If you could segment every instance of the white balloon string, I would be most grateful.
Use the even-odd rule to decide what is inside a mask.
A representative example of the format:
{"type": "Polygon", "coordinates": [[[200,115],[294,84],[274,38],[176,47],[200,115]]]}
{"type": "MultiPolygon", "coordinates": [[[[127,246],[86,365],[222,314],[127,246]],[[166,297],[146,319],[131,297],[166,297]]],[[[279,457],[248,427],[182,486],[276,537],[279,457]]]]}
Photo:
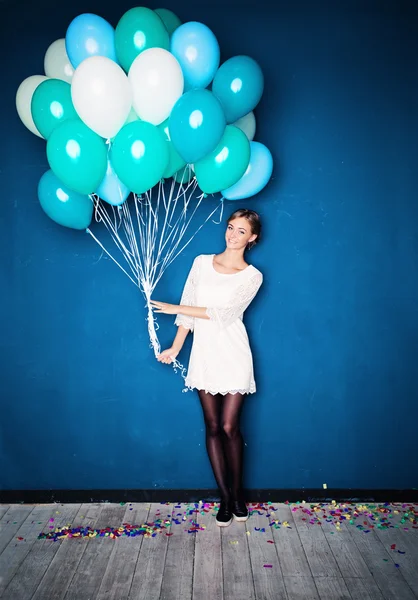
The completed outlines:
{"type": "Polygon", "coordinates": [[[115,230],[104,206],[100,202],[96,202],[96,211],[106,228],[109,232],[115,244],[119,249],[124,257],[131,271],[136,279],[138,276],[138,274],[132,253],[131,253],[123,242],[117,230],[115,230]]]}
{"type": "Polygon", "coordinates": [[[220,214],[219,221],[217,221],[213,220],[212,222],[216,224],[220,224],[222,221],[224,209],[224,197],[222,197],[220,201],[221,206],[221,210],[220,214]]]}
{"type": "Polygon", "coordinates": [[[137,287],[139,287],[138,285],[127,272],[119,263],[102,244],[92,232],[88,227],[85,231],[92,236],[92,237],[96,242],[102,249],[115,263],[127,276],[137,287]]]}

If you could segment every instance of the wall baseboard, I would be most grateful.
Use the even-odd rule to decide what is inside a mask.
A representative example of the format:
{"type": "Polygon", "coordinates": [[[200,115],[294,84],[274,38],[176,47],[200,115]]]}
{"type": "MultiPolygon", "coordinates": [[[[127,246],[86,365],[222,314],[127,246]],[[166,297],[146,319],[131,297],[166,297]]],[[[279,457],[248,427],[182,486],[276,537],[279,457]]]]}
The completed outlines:
{"type": "MultiPolygon", "coordinates": [[[[215,489],[141,489],[135,490],[113,489],[76,490],[68,489],[56,490],[0,490],[0,504],[14,504],[18,503],[27,504],[108,502],[180,502],[219,501],[219,492],[215,489]]],[[[247,502],[296,502],[304,500],[309,503],[338,501],[339,502],[379,502],[418,503],[418,488],[411,489],[307,489],[252,489],[246,490],[245,495],[247,502]]]]}

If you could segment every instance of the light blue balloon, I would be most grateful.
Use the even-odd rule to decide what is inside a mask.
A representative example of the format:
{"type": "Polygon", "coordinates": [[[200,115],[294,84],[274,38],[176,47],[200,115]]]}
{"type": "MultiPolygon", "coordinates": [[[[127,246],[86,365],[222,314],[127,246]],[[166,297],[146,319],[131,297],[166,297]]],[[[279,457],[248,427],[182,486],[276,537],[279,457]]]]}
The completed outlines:
{"type": "Polygon", "coordinates": [[[174,106],[170,115],[168,124],[172,143],[177,151],[186,163],[195,163],[214,149],[221,139],[226,127],[225,116],[221,104],[210,91],[202,89],[196,89],[187,92],[181,96],[174,106]]]}
{"type": "Polygon", "coordinates": [[[38,196],[41,206],[44,211],[52,220],[61,225],[70,228],[80,230],[84,230],[90,225],[93,213],[93,203],[89,196],[81,194],[70,189],[61,182],[50,169],[41,178],[38,185],[38,196]]]}
{"type": "Polygon", "coordinates": [[[212,80],[219,66],[220,58],[220,51],[218,42],[212,31],[205,25],[199,22],[186,22],[176,29],[173,34],[171,39],[170,50],[178,61],[182,69],[184,77],[185,91],[196,88],[206,88],[212,80]]]}
{"type": "Polygon", "coordinates": [[[215,75],[212,86],[212,90],[214,94],[220,101],[223,107],[226,117],[228,123],[233,123],[253,110],[261,99],[264,87],[264,78],[261,68],[255,60],[247,56],[235,56],[222,64],[215,75]]]}
{"type": "Polygon", "coordinates": [[[239,181],[232,186],[226,189],[221,192],[223,197],[228,200],[239,200],[248,198],[257,194],[264,188],[270,179],[273,168],[273,159],[271,153],[266,146],[258,142],[251,141],[250,144],[251,155],[250,153],[250,161],[246,171],[239,181]]]}
{"type": "Polygon", "coordinates": [[[129,189],[117,176],[109,159],[105,176],[96,192],[99,197],[108,203],[114,206],[118,206],[124,203],[130,193],[129,189]]]}
{"type": "Polygon", "coordinates": [[[117,63],[115,44],[115,32],[113,27],[103,18],[94,14],[88,13],[80,15],[73,19],[68,28],[66,34],[65,43],[67,54],[73,67],[77,68],[83,60],[96,55],[106,57],[117,63]]]}

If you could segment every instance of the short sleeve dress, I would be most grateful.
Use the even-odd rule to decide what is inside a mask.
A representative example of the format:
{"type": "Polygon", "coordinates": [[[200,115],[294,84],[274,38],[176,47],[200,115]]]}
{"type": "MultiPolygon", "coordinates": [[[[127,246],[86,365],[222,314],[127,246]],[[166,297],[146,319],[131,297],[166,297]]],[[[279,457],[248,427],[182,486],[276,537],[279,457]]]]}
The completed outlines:
{"type": "Polygon", "coordinates": [[[194,332],[194,336],[185,385],[191,389],[204,390],[214,395],[232,393],[251,394],[256,391],[251,350],[247,333],[243,320],[243,314],[257,293],[263,281],[262,273],[252,265],[235,274],[223,274],[216,271],[213,265],[214,254],[196,257],[187,279],[180,302],[182,305],[206,307],[209,320],[181,315],[177,315],[175,325],[180,325],[194,332]]]}

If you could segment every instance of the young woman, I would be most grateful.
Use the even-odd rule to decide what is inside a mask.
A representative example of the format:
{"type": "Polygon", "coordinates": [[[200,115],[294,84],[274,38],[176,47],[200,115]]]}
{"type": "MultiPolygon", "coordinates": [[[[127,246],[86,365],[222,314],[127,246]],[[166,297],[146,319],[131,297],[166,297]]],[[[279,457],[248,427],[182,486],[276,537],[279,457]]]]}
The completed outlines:
{"type": "Polygon", "coordinates": [[[213,472],[221,494],[221,501],[216,520],[219,526],[229,526],[234,516],[237,521],[247,521],[248,513],[242,492],[243,440],[238,424],[245,395],[256,392],[252,356],[246,329],[242,321],[243,313],[255,296],[262,283],[263,277],[260,271],[245,261],[244,252],[254,246],[260,239],[261,225],[259,215],[252,210],[241,209],[234,212],[229,219],[225,236],[226,249],[219,255],[200,255],[195,259],[184,288],[180,305],[174,305],[152,300],[154,312],[177,315],[175,322],[178,327],[177,334],[171,347],[157,356],[160,362],[170,364],[179,353],[190,330],[195,332],[186,380],[187,386],[198,391],[206,427],[206,445],[213,472]]]}

